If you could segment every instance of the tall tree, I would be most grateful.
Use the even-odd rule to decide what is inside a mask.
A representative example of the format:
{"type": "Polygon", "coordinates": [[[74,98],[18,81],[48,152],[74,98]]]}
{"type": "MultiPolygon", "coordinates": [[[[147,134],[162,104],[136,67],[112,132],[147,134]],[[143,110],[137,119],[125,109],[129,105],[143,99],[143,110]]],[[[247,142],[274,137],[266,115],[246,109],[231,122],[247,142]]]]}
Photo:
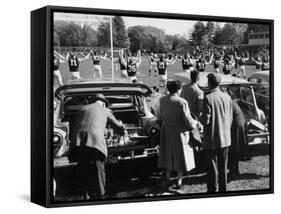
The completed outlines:
{"type": "Polygon", "coordinates": [[[125,24],[122,17],[120,16],[115,16],[113,20],[114,38],[113,36],[114,42],[114,47],[124,48],[128,48],[130,44],[125,24]]]}
{"type": "Polygon", "coordinates": [[[110,24],[107,22],[103,22],[99,24],[98,29],[98,33],[97,37],[98,41],[98,46],[109,47],[110,47],[110,24]]]}
{"type": "Polygon", "coordinates": [[[212,22],[208,21],[205,28],[206,36],[207,38],[205,40],[207,39],[207,43],[210,44],[211,44],[215,35],[215,26],[214,22],[212,22]]]}
{"type": "Polygon", "coordinates": [[[168,49],[169,49],[169,46],[167,42],[165,42],[165,32],[161,29],[155,27],[149,26],[134,26],[128,28],[128,34],[130,41],[131,46],[130,47],[131,51],[134,52],[140,49],[144,49],[148,51],[155,52],[163,52],[168,49]]]}
{"type": "Polygon", "coordinates": [[[194,25],[193,28],[193,32],[192,30],[191,37],[192,39],[196,44],[201,45],[205,35],[206,35],[206,28],[205,24],[201,21],[197,21],[194,25]]]}

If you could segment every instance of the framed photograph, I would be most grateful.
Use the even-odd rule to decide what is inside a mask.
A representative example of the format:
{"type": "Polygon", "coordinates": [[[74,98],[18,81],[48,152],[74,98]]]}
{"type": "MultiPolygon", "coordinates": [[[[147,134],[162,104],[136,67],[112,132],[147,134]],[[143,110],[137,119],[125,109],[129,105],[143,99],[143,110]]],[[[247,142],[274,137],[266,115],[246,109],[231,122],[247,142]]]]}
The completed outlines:
{"type": "Polygon", "coordinates": [[[274,114],[273,110],[274,42],[273,37],[274,21],[255,18],[244,18],[130,11],[52,6],[48,6],[31,12],[31,201],[46,207],[184,199],[274,193],[273,174],[273,130],[274,114]]]}

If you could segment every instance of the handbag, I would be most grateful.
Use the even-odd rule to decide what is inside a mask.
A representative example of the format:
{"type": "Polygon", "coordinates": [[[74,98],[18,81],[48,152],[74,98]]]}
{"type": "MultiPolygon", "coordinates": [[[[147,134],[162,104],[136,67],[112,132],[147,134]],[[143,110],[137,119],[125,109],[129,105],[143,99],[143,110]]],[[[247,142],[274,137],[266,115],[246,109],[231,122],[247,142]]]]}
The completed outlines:
{"type": "Polygon", "coordinates": [[[195,162],[193,149],[189,142],[190,138],[190,137],[188,130],[187,132],[180,133],[181,140],[183,149],[184,156],[186,168],[187,171],[189,171],[195,168],[195,162]]]}

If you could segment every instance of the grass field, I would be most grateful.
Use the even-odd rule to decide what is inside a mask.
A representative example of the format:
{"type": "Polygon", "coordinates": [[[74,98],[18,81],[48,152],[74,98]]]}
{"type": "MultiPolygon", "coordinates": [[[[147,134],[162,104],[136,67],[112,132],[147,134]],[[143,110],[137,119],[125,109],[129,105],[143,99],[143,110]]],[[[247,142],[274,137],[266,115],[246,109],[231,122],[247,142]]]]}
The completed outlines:
{"type": "MultiPolygon", "coordinates": [[[[152,86],[157,85],[157,77],[154,77],[154,73],[151,77],[148,77],[149,64],[148,59],[143,57],[142,62],[138,70],[139,74],[138,79],[149,86],[152,86]]],[[[93,65],[92,60],[86,60],[81,62],[80,67],[80,73],[81,77],[87,79],[92,78],[93,72],[93,65]]],[[[103,76],[106,77],[110,78],[112,77],[111,72],[111,60],[107,59],[101,61],[101,65],[103,73],[103,76]]],[[[174,73],[181,72],[182,72],[182,66],[180,62],[170,65],[168,65],[168,78],[172,78],[174,73]]],[[[60,69],[64,83],[66,83],[70,78],[70,73],[68,67],[69,66],[65,63],[60,66],[60,69]]],[[[246,66],[246,71],[247,77],[252,74],[255,70],[255,66],[246,66]]],[[[213,71],[213,65],[207,65],[206,70],[207,71],[213,71]]],[[[120,75],[120,71],[118,70],[116,71],[115,72],[115,77],[119,77],[120,75]]],[[[235,69],[232,71],[234,73],[238,71],[235,69]]]]}

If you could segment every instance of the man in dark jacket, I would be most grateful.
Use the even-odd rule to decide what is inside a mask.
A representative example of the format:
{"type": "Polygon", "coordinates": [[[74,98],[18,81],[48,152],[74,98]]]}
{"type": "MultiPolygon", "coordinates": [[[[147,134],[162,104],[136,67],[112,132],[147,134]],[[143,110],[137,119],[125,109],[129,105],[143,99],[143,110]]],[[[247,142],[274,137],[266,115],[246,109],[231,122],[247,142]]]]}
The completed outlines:
{"type": "Polygon", "coordinates": [[[207,175],[208,179],[207,184],[208,192],[217,192],[217,186],[219,186],[219,192],[226,192],[227,174],[227,170],[228,150],[231,144],[231,128],[233,113],[232,101],[229,95],[223,92],[219,89],[219,85],[221,81],[220,75],[215,73],[210,73],[208,76],[208,86],[211,92],[205,96],[203,106],[203,111],[201,121],[204,127],[203,146],[206,155],[207,169],[207,175]]]}
{"type": "Polygon", "coordinates": [[[245,120],[244,115],[241,109],[238,104],[234,101],[233,102],[233,121],[231,129],[231,145],[229,157],[229,177],[232,178],[239,174],[239,161],[242,156],[242,152],[245,151],[245,150],[247,146],[247,142],[245,128],[245,120]]]}
{"type": "Polygon", "coordinates": [[[124,126],[119,122],[115,118],[108,107],[107,109],[108,102],[102,94],[97,94],[93,101],[93,103],[82,107],[80,111],[76,115],[72,125],[71,142],[71,149],[70,149],[72,158],[76,159],[77,163],[77,176],[81,190],[84,195],[87,199],[101,198],[105,193],[105,160],[107,156],[107,148],[106,141],[104,136],[106,125],[109,122],[114,129],[120,134],[124,135],[124,126]]]}

